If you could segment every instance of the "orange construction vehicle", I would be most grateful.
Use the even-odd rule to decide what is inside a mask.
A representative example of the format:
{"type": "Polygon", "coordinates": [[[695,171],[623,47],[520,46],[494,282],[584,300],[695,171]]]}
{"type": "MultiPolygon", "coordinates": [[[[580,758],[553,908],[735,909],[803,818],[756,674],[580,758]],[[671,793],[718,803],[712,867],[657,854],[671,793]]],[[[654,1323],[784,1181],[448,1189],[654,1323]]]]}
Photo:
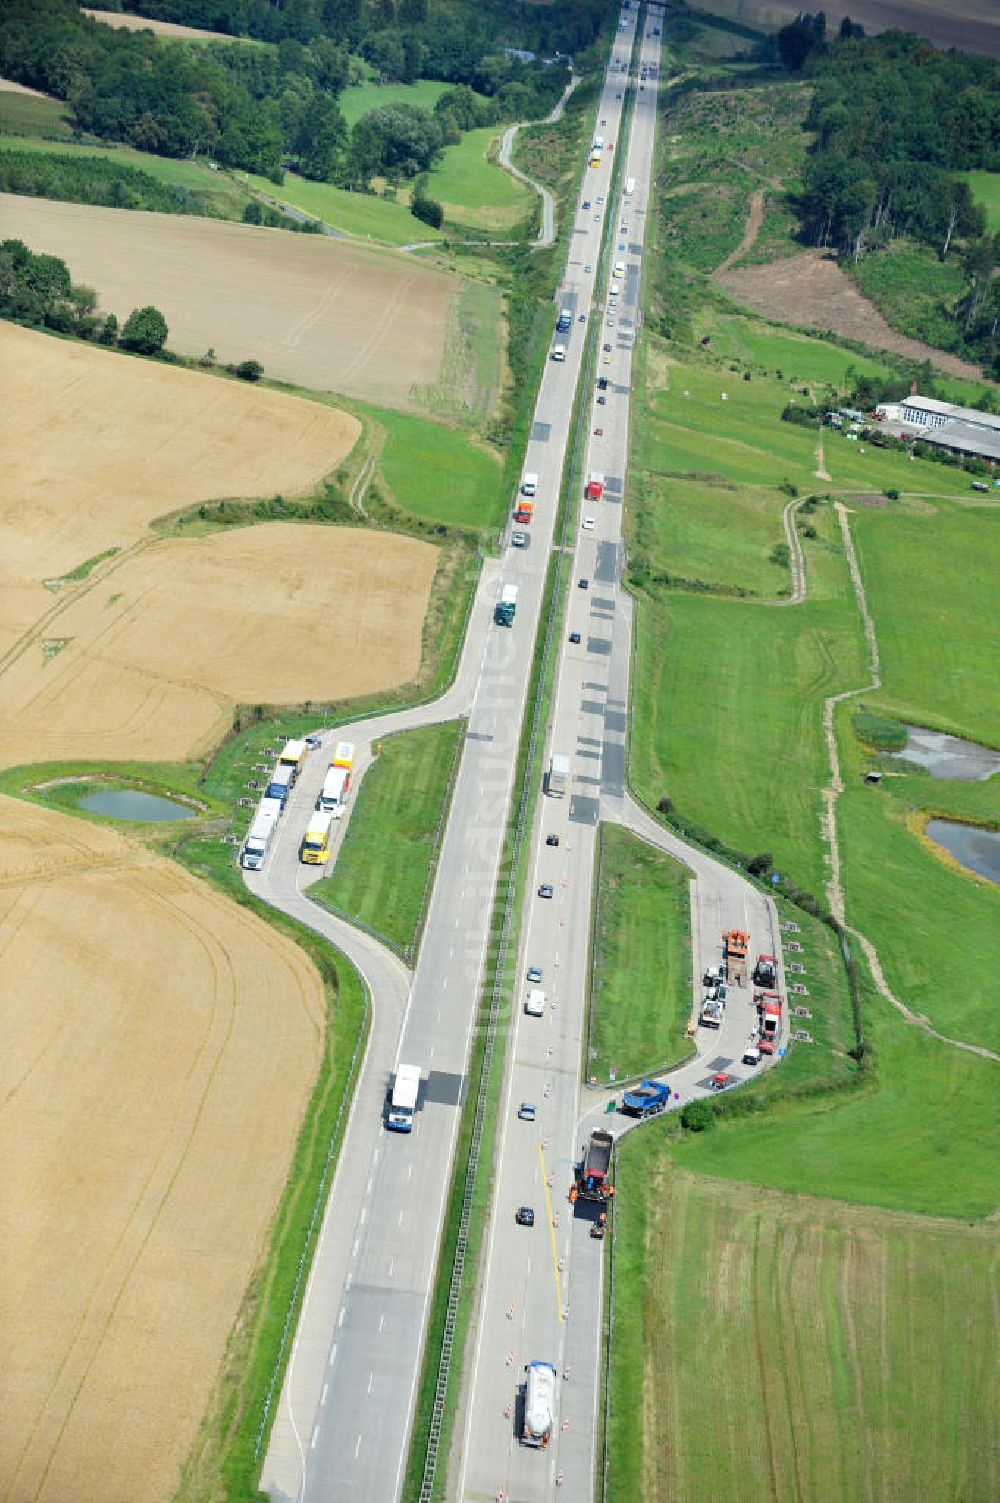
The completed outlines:
{"type": "Polygon", "coordinates": [[[724,942],[726,958],[746,960],[748,948],[748,936],[746,932],[734,929],[724,932],[722,936],[724,942]]]}
{"type": "Polygon", "coordinates": [[[724,955],[726,959],[728,979],[733,985],[747,985],[747,958],[749,938],[745,931],[734,929],[728,931],[724,931],[722,935],[724,955]]]}

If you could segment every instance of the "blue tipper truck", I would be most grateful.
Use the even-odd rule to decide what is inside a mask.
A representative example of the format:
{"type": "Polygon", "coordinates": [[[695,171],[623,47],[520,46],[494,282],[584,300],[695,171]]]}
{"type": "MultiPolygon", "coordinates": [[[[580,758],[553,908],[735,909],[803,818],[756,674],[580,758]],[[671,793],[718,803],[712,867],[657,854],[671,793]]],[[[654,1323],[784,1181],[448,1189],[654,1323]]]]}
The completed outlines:
{"type": "Polygon", "coordinates": [[[642,1118],[660,1113],[669,1105],[670,1091],[668,1086],[648,1079],[636,1087],[623,1093],[621,1109],[624,1114],[642,1118]]]}

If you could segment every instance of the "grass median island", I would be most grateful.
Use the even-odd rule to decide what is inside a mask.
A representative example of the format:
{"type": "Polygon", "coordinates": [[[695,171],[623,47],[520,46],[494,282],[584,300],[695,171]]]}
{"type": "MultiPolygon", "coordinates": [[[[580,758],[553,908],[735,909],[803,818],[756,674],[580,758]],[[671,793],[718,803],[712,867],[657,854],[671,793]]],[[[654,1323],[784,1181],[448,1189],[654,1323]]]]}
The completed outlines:
{"type": "Polygon", "coordinates": [[[995,1417],[1000,1400],[991,1294],[1000,1243],[997,1227],[969,1228],[937,1219],[846,1208],[800,1196],[755,1191],[679,1173],[663,1156],[661,1124],[630,1136],[619,1148],[616,1167],[615,1312],[609,1489],[611,1503],[642,1497],[807,1499],[828,1503],[850,1498],[987,1499],[996,1491],[995,1417]],[[733,1422],[706,1430],[706,1395],[725,1394],[733,1422]]]}
{"type": "Polygon", "coordinates": [[[412,955],[422,923],[432,870],[457,768],[458,755],[465,728],[464,721],[453,721],[391,736],[382,742],[378,757],[360,785],[348,829],[332,875],[311,888],[311,895],[348,917],[377,932],[405,955],[412,955]]]}
{"type": "Polygon", "coordinates": [[[606,1080],[612,1067],[620,1079],[660,1070],[691,1052],[684,1030],[690,1014],[690,872],[674,859],[617,826],[603,824],[600,833],[599,874],[594,926],[588,1049],[585,1073],[606,1080]]]}

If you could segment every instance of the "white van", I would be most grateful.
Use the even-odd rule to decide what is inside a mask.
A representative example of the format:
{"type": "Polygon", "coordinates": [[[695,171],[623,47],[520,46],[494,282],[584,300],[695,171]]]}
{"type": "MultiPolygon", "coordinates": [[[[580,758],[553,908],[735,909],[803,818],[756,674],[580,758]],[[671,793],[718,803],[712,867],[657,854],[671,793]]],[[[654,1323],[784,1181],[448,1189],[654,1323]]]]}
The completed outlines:
{"type": "Polygon", "coordinates": [[[553,349],[551,355],[551,359],[556,362],[564,362],[566,357],[566,347],[562,344],[556,344],[553,349]]]}
{"type": "Polygon", "coordinates": [[[536,1017],[542,1017],[546,1001],[546,995],[543,989],[533,988],[529,993],[525,1005],[526,1014],[536,1017]]]}

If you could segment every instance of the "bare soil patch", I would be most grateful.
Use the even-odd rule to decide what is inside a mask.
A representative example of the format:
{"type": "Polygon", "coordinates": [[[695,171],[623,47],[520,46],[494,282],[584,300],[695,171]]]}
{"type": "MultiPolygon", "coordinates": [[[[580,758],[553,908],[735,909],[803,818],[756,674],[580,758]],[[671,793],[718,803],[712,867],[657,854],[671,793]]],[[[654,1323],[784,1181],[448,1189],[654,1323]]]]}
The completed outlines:
{"type": "Polygon", "coordinates": [[[271,523],[197,539],[165,539],[142,545],[104,567],[57,602],[40,631],[24,636],[0,667],[0,765],[49,760],[179,759],[204,753],[221,738],[238,703],[281,703],[342,698],[390,689],[412,679],[419,669],[423,623],[437,561],[437,549],[411,538],[364,530],[271,523]]]}
{"type": "Polygon", "coordinates": [[[201,501],[297,493],[310,489],[351,451],[362,429],[356,417],[316,402],[124,356],[0,322],[0,472],[5,477],[0,499],[0,617],[9,628],[19,619],[6,604],[8,589],[21,587],[28,591],[28,621],[52,600],[41,582],[63,575],[111,547],[125,548],[146,537],[152,519],[201,501]]]}
{"type": "Polygon", "coordinates": [[[186,26],[182,24],[150,19],[139,15],[106,11],[82,6],[85,14],[95,20],[116,29],[126,29],[134,31],[149,30],[162,37],[201,40],[221,40],[229,42],[236,40],[230,34],[186,26]]]}
{"type": "Polygon", "coordinates": [[[98,1497],[108,1503],[159,1503],[173,1495],[287,1176],[300,1123],[320,1063],[325,1004],[321,979],[299,948],[177,867],[112,832],[10,799],[0,799],[5,836],[0,853],[0,943],[6,980],[0,996],[0,1159],[5,1167],[0,1249],[0,1494],[11,1503],[62,1503],[98,1497]]]}
{"type": "MultiPolygon", "coordinates": [[[[942,49],[955,48],[1000,58],[1000,14],[994,0],[834,0],[824,6],[828,28],[835,30],[846,15],[864,25],[866,32],[872,34],[895,27],[926,37],[942,49]]],[[[710,13],[739,19],[748,24],[770,29],[785,25],[803,9],[797,0],[700,0],[700,8],[710,13]]]]}
{"type": "Polygon", "coordinates": [[[929,360],[944,372],[975,380],[983,378],[978,366],[894,331],[870,301],[866,300],[834,260],[820,251],[812,250],[771,263],[728,270],[718,275],[719,282],[740,302],[771,320],[801,326],[810,325],[868,345],[898,353],[920,361],[929,360]]]}
{"type": "Polygon", "coordinates": [[[124,318],[135,307],[152,303],[163,311],[169,326],[169,348],[186,355],[199,355],[212,346],[222,362],[259,359],[268,376],[316,389],[345,392],[389,406],[418,407],[415,389],[440,385],[448,319],[462,279],[424,265],[417,259],[341,241],[188,216],[172,216],[0,195],[0,228],[5,236],[21,237],[34,251],[54,253],[66,260],[74,280],[96,287],[102,308],[124,318]]]}

